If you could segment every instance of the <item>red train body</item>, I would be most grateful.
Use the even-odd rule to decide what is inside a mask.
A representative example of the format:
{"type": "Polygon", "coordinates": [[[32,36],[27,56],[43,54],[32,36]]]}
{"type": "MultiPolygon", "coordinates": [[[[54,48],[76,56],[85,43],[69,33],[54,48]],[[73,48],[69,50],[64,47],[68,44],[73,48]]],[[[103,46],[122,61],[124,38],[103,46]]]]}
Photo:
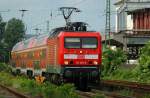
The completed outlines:
{"type": "Polygon", "coordinates": [[[73,81],[80,78],[82,76],[87,78],[85,79],[91,81],[89,80],[96,81],[99,77],[99,75],[101,63],[102,48],[101,41],[101,37],[99,32],[88,32],[76,31],[78,32],[70,31],[61,31],[54,35],[50,34],[47,34],[34,37],[31,38],[27,40],[17,43],[13,48],[12,53],[11,51],[12,58],[12,62],[13,70],[17,73],[24,73],[28,75],[29,76],[42,75],[46,77],[47,78],[51,78],[54,80],[73,81]]]}

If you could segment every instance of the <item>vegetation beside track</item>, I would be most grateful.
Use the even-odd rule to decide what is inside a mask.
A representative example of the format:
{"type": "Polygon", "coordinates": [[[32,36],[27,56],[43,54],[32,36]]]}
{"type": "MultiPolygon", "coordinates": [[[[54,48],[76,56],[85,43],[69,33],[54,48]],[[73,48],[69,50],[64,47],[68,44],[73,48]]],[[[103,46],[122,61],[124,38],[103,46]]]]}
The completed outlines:
{"type": "MultiPolygon", "coordinates": [[[[15,89],[20,92],[24,92],[23,93],[34,98],[80,98],[80,95],[77,95],[75,92],[75,87],[74,89],[73,85],[69,84],[65,84],[60,86],[57,86],[48,82],[47,83],[39,84],[34,80],[26,79],[25,77],[21,76],[19,76],[15,77],[11,75],[8,73],[4,72],[0,72],[0,83],[4,85],[15,89]]],[[[97,95],[92,97],[94,98],[105,98],[105,96],[101,94],[95,94],[97,95]]]]}
{"type": "Polygon", "coordinates": [[[38,98],[38,97],[41,98],[79,98],[79,97],[75,92],[75,87],[71,84],[64,84],[60,86],[56,86],[56,85],[49,83],[51,82],[46,82],[42,84],[38,83],[34,80],[29,79],[24,76],[18,76],[14,77],[14,76],[10,74],[10,69],[7,64],[1,63],[0,64],[0,84],[10,87],[11,87],[17,90],[18,91],[22,92],[28,95],[38,98]]]}
{"type": "Polygon", "coordinates": [[[9,72],[11,72],[11,68],[8,64],[2,63],[0,63],[0,72],[3,71],[11,73],[9,72]]]}
{"type": "MultiPolygon", "coordinates": [[[[34,98],[80,98],[80,95],[77,95],[76,91],[75,93],[75,89],[74,85],[70,84],[63,84],[60,86],[55,85],[50,83],[51,82],[46,82],[41,84],[36,82],[34,79],[28,79],[27,77],[23,76],[13,76],[11,73],[9,65],[8,65],[4,63],[0,63],[0,84],[4,85],[8,87],[14,88],[15,90],[23,93],[34,98]]],[[[101,94],[95,94],[97,95],[92,97],[94,98],[105,98],[105,96],[101,94]]]]}
{"type": "Polygon", "coordinates": [[[109,49],[103,53],[103,67],[104,65],[102,72],[102,77],[103,79],[112,80],[120,80],[131,81],[143,83],[150,83],[150,76],[149,78],[150,74],[150,42],[149,42],[141,49],[141,53],[139,59],[138,58],[139,64],[132,68],[126,68],[122,66],[117,66],[123,64],[126,59],[125,53],[124,52],[119,50],[120,51],[116,50],[116,51],[109,49]]]}
{"type": "Polygon", "coordinates": [[[119,49],[113,50],[109,48],[106,48],[104,52],[103,50],[102,63],[102,77],[109,76],[110,76],[110,74],[115,72],[119,68],[121,64],[125,63],[127,59],[126,53],[121,50],[123,49],[119,49]]]}

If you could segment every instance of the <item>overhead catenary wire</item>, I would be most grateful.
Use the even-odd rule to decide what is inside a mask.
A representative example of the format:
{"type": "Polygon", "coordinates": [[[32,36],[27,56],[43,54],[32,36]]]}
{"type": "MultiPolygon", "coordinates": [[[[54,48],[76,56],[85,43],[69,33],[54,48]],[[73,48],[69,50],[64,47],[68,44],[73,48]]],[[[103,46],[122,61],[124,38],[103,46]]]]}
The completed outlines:
{"type": "MultiPolygon", "coordinates": [[[[54,19],[61,15],[62,14],[53,15],[51,10],[50,17],[46,19],[43,21],[29,27],[31,28],[28,29],[33,30],[33,28],[37,28],[37,27],[45,24],[46,25],[47,25],[47,21],[49,21],[49,25],[52,21],[56,20],[54,19]]],[[[46,28],[45,31],[48,31],[46,29],[48,28],[46,28]]],[[[43,30],[42,28],[41,30],[43,30]]]]}
{"type": "Polygon", "coordinates": [[[69,5],[73,5],[74,6],[79,5],[85,2],[86,1],[88,0],[80,0],[80,1],[73,3],[67,4],[69,5]]]}

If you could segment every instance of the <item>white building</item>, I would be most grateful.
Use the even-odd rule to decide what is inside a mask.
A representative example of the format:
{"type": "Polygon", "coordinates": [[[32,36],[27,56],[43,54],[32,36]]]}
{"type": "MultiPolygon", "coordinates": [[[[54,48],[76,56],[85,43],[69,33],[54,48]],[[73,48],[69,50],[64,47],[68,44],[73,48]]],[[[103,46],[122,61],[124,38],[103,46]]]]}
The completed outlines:
{"type": "Polygon", "coordinates": [[[124,5],[127,0],[117,0],[117,2],[115,4],[117,13],[116,18],[116,32],[118,32],[126,30],[131,30],[133,27],[133,20],[131,15],[128,15],[126,11],[125,12],[123,8],[122,10],[120,9],[124,6],[126,5],[124,5]]]}
{"type": "MultiPolygon", "coordinates": [[[[150,0],[117,0],[115,4],[117,13],[116,18],[116,32],[127,31],[132,30],[133,28],[133,18],[131,14],[128,14],[129,11],[138,10],[136,9],[150,8],[150,0]]],[[[128,33],[133,33],[131,32],[125,32],[128,33]]]]}

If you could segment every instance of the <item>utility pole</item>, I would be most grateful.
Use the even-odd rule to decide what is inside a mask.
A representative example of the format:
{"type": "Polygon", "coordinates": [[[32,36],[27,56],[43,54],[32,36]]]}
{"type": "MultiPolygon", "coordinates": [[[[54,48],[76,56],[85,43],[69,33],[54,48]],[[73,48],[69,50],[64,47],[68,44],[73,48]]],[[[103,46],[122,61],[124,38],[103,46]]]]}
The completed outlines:
{"type": "Polygon", "coordinates": [[[32,30],[35,30],[36,34],[37,35],[41,34],[38,32],[42,29],[36,28],[32,30]]]}
{"type": "MultiPolygon", "coordinates": [[[[21,17],[21,19],[25,26],[25,33],[27,31],[27,27],[24,21],[23,20],[25,12],[29,10],[23,9],[22,10],[18,10],[22,12],[21,17]]],[[[24,38],[25,40],[25,36],[24,34],[24,38]]]]}
{"type": "Polygon", "coordinates": [[[47,32],[49,32],[49,21],[47,21],[47,32]]]}
{"type": "Polygon", "coordinates": [[[29,11],[25,9],[21,9],[23,10],[18,10],[22,12],[21,16],[21,20],[23,20],[24,15],[26,11],[29,11]]]}
{"type": "Polygon", "coordinates": [[[106,18],[105,31],[105,45],[107,45],[107,40],[106,42],[107,38],[107,34],[108,36],[108,44],[110,47],[110,0],[106,0],[106,18]]]}
{"type": "Polygon", "coordinates": [[[71,20],[70,19],[73,12],[81,12],[78,8],[72,7],[62,7],[58,9],[62,12],[62,13],[66,22],[66,26],[71,20]]]}

